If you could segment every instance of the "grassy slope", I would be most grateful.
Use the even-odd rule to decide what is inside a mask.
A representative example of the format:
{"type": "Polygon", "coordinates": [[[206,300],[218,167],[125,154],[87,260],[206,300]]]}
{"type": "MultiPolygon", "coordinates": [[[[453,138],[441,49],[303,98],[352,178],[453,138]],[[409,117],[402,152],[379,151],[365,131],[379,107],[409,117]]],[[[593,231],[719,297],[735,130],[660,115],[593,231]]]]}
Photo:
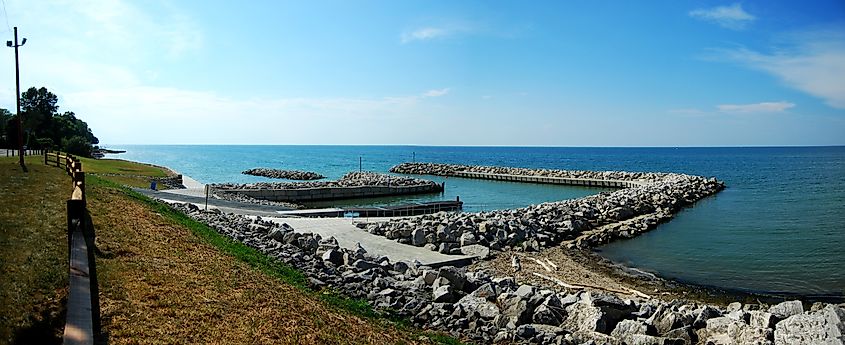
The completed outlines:
{"type": "MultiPolygon", "coordinates": [[[[83,169],[87,175],[106,175],[109,180],[125,185],[144,188],[149,187],[150,183],[149,178],[142,177],[164,177],[168,174],[160,168],[152,166],[128,161],[112,159],[102,159],[80,158],[83,165],[83,169]]],[[[157,188],[160,189],[166,188],[160,183],[157,188]]]]}
{"type": "MultiPolygon", "coordinates": [[[[296,270],[238,242],[231,241],[212,229],[139,194],[118,186],[114,182],[123,183],[120,179],[107,176],[88,178],[89,207],[104,255],[98,260],[103,324],[112,343],[132,342],[139,336],[152,342],[167,341],[242,343],[248,342],[317,343],[459,343],[451,338],[432,333],[423,333],[377,317],[365,302],[348,299],[330,292],[313,292],[306,287],[306,278],[296,270]]],[[[99,173],[113,172],[102,168],[99,173]]]]}
{"type": "Polygon", "coordinates": [[[59,343],[64,323],[63,307],[65,303],[67,279],[67,251],[65,203],[71,192],[69,177],[61,169],[45,166],[39,156],[27,157],[28,173],[23,173],[19,166],[17,157],[0,157],[0,214],[0,287],[0,343],[12,342],[42,344],[59,343]]]}

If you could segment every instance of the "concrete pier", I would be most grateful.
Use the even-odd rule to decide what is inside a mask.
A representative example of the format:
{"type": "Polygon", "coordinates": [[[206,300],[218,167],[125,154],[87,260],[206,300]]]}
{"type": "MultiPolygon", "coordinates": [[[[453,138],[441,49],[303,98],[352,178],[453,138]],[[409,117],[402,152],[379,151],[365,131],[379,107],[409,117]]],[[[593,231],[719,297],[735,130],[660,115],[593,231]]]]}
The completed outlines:
{"type": "Polygon", "coordinates": [[[369,186],[347,187],[329,187],[286,189],[215,189],[222,192],[239,193],[253,198],[274,201],[300,202],[351,199],[387,196],[434,193],[438,193],[443,191],[443,186],[435,184],[427,184],[415,186],[369,186]]]}

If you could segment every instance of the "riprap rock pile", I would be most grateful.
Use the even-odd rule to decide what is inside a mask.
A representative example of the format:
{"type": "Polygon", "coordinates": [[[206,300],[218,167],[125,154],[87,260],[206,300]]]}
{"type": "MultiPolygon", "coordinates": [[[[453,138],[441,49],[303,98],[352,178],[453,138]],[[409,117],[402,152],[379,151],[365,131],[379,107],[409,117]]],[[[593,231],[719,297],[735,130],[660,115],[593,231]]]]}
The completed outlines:
{"type": "Polygon", "coordinates": [[[806,312],[800,301],[790,301],[771,306],[733,303],[726,308],[678,301],[643,300],[599,292],[567,290],[556,291],[518,283],[511,277],[493,277],[484,271],[474,271],[448,266],[436,269],[409,262],[391,262],[385,257],[372,257],[363,247],[352,250],[340,247],[334,238],[323,239],[318,235],[294,232],[289,226],[261,219],[228,214],[203,212],[191,204],[174,204],[173,207],[212,227],[222,234],[287,263],[302,272],[314,288],[331,287],[351,297],[366,299],[375,309],[410,319],[416,326],[444,331],[478,343],[510,341],[540,344],[581,344],[590,341],[601,344],[722,344],[842,344],[844,312],[841,306],[817,303],[806,312]]]}
{"type": "Polygon", "coordinates": [[[411,174],[436,175],[441,176],[459,176],[459,172],[468,172],[488,174],[516,175],[521,176],[536,176],[578,179],[613,180],[630,181],[653,182],[661,180],[672,174],[667,173],[604,171],[561,170],[551,169],[537,169],[506,167],[486,166],[479,166],[433,163],[402,163],[391,168],[390,171],[394,173],[411,174]]]}
{"type": "Polygon", "coordinates": [[[232,183],[218,184],[214,184],[213,188],[221,190],[230,189],[303,189],[312,188],[345,187],[380,186],[404,187],[405,186],[414,186],[437,185],[435,182],[422,179],[371,172],[349,172],[340,179],[335,181],[317,181],[295,182],[263,182],[247,184],[236,184],[232,183]]]}
{"type": "Polygon", "coordinates": [[[288,170],[265,168],[254,168],[242,172],[242,174],[272,178],[294,180],[317,180],[325,178],[325,176],[314,172],[293,170],[288,170]]]}

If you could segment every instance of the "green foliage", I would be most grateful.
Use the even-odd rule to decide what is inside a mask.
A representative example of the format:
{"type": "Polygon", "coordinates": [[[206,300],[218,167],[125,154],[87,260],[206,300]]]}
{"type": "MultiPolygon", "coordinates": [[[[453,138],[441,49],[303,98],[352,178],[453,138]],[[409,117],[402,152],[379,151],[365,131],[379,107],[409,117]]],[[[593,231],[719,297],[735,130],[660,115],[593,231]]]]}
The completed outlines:
{"type": "Polygon", "coordinates": [[[62,146],[64,151],[73,155],[77,155],[85,157],[90,157],[93,149],[90,143],[84,138],[80,136],[73,136],[73,137],[62,139],[62,146]]]}
{"type": "Polygon", "coordinates": [[[5,140],[4,146],[8,148],[17,147],[18,143],[18,124],[16,116],[12,116],[9,120],[6,121],[5,130],[4,132],[5,140]]]}
{"type": "MultiPolygon", "coordinates": [[[[98,139],[92,132],[87,123],[76,117],[75,112],[67,111],[61,114],[58,113],[58,97],[44,87],[38,88],[33,87],[21,94],[21,111],[24,122],[24,129],[35,137],[28,140],[30,147],[44,148],[61,143],[61,148],[78,155],[90,156],[92,151],[91,145],[100,143],[98,139]],[[80,144],[77,137],[82,139],[86,145],[80,144]]],[[[11,136],[7,134],[7,138],[17,139],[17,135],[11,136]]],[[[0,121],[3,117],[2,110],[0,110],[0,121]]],[[[6,128],[5,132],[10,132],[10,129],[6,128]]]]}
{"type": "Polygon", "coordinates": [[[9,138],[7,132],[8,122],[12,120],[13,116],[10,111],[4,108],[0,108],[0,147],[10,147],[7,138],[9,138]]]}
{"type": "Polygon", "coordinates": [[[54,143],[52,139],[50,138],[38,138],[36,141],[36,146],[34,146],[38,148],[49,149],[53,149],[54,147],[54,143]]]}
{"type": "Polygon", "coordinates": [[[32,87],[21,94],[21,112],[25,122],[24,127],[40,135],[48,131],[52,126],[52,118],[58,109],[57,103],[59,98],[44,87],[38,89],[32,87]]]}

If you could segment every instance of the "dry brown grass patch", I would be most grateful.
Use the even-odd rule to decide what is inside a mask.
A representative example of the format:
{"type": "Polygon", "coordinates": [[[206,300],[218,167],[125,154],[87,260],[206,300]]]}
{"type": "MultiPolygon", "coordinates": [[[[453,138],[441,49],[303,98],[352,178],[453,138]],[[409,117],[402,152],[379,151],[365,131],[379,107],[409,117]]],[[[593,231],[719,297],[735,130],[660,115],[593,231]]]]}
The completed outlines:
{"type": "Polygon", "coordinates": [[[112,344],[135,343],[266,343],[357,344],[414,343],[417,339],[413,332],[401,330],[383,321],[362,318],[326,305],[314,296],[287,284],[219,251],[196,236],[189,230],[153,212],[146,206],[127,197],[120,191],[104,187],[89,188],[89,207],[104,256],[97,261],[98,265],[103,326],[112,344]]]}

